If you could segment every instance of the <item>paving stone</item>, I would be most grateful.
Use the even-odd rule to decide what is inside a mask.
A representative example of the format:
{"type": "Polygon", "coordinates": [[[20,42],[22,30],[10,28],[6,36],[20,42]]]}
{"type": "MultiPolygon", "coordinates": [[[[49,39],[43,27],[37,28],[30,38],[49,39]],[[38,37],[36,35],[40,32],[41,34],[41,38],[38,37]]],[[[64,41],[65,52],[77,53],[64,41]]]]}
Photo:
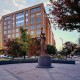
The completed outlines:
{"type": "Polygon", "coordinates": [[[80,80],[80,61],[76,61],[76,64],[75,65],[71,64],[64,64],[52,63],[53,68],[37,68],[35,67],[39,64],[35,63],[29,63],[15,64],[4,65],[0,65],[0,80],[80,80]]]}

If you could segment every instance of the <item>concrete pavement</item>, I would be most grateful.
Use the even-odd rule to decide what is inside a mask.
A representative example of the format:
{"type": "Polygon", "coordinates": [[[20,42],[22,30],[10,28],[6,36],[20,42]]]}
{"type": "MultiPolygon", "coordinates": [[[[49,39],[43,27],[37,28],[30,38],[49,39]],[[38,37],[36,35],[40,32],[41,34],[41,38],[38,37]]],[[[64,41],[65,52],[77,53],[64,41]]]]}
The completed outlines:
{"type": "Polygon", "coordinates": [[[53,68],[36,68],[37,64],[38,63],[29,63],[15,64],[4,65],[0,65],[0,80],[80,80],[80,62],[78,61],[76,61],[76,64],[60,64],[54,63],[56,64],[52,63],[53,68]]]}

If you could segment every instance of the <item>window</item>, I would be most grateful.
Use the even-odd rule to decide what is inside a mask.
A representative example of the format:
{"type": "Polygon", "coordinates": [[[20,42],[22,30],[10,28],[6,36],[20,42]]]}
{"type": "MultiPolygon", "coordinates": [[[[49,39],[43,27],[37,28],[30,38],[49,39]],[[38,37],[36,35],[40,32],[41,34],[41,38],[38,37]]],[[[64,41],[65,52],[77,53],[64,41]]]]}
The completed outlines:
{"type": "Polygon", "coordinates": [[[32,10],[31,8],[31,13],[36,11],[36,9],[34,7],[32,10]]]}
{"type": "Polygon", "coordinates": [[[26,24],[28,24],[28,21],[26,21],[26,24]]]}
{"type": "Polygon", "coordinates": [[[8,24],[11,24],[11,21],[8,21],[8,24]]]}
{"type": "Polygon", "coordinates": [[[34,35],[34,31],[31,31],[30,34],[33,35],[34,35]]]}
{"type": "Polygon", "coordinates": [[[14,19],[15,16],[13,14],[12,18],[14,19]]]}
{"type": "Polygon", "coordinates": [[[16,18],[16,22],[24,20],[24,17],[19,17],[21,18],[16,18]]]}
{"type": "Polygon", "coordinates": [[[13,29],[15,26],[13,22],[13,24],[13,29]]]}
{"type": "Polygon", "coordinates": [[[11,30],[8,30],[8,34],[12,33],[11,32],[11,30]]]}
{"type": "Polygon", "coordinates": [[[37,34],[41,34],[41,30],[37,30],[37,34]]]}
{"type": "Polygon", "coordinates": [[[32,24],[36,21],[34,19],[31,19],[30,23],[32,24]]]}
{"type": "Polygon", "coordinates": [[[8,35],[4,34],[4,38],[7,38],[7,36],[8,35]]]}
{"type": "Polygon", "coordinates": [[[6,16],[8,17],[4,17],[4,20],[9,20],[10,18],[10,16],[6,16]]]}
{"type": "Polygon", "coordinates": [[[30,26],[31,31],[32,30],[36,28],[34,26],[30,26]]]}
{"type": "Polygon", "coordinates": [[[7,25],[7,22],[4,22],[4,25],[7,25]]]}
{"type": "Polygon", "coordinates": [[[17,13],[16,16],[17,17],[23,16],[24,14],[24,12],[19,12],[21,13],[17,13]]]}
{"type": "Polygon", "coordinates": [[[8,24],[8,29],[11,29],[13,27],[9,25],[8,24]]]}
{"type": "Polygon", "coordinates": [[[16,23],[16,27],[19,27],[24,25],[24,22],[19,22],[21,23],[16,23]]]}
{"type": "Polygon", "coordinates": [[[11,35],[8,35],[8,38],[11,38],[11,35]]]}
{"type": "Polygon", "coordinates": [[[19,37],[19,33],[16,33],[16,37],[19,37]]]}
{"type": "Polygon", "coordinates": [[[37,17],[36,20],[36,22],[41,22],[41,21],[40,17],[37,17]]]}
{"type": "Polygon", "coordinates": [[[19,32],[19,29],[16,29],[16,32],[19,32]]]}
{"type": "Polygon", "coordinates": [[[28,19],[28,16],[26,16],[26,19],[28,19]]]}
{"type": "Polygon", "coordinates": [[[40,16],[41,14],[42,13],[37,13],[36,16],[40,16]]]}
{"type": "Polygon", "coordinates": [[[7,30],[7,26],[4,26],[4,30],[7,30]]]}
{"type": "Polygon", "coordinates": [[[34,18],[34,14],[31,14],[31,18],[34,18]]]}
{"type": "Polygon", "coordinates": [[[36,11],[41,10],[41,7],[39,5],[37,8],[36,6],[36,11]]]}
{"type": "Polygon", "coordinates": [[[28,21],[28,19],[25,20],[28,21]]]}
{"type": "Polygon", "coordinates": [[[31,12],[32,13],[36,11],[42,10],[41,9],[41,7],[39,6],[35,8],[33,8],[30,10],[31,12]]]}
{"type": "Polygon", "coordinates": [[[26,11],[26,16],[28,16],[28,11],[26,11]]]}
{"type": "Polygon", "coordinates": [[[36,26],[37,28],[41,28],[41,24],[37,24],[36,26]]]}
{"type": "Polygon", "coordinates": [[[7,34],[7,31],[4,31],[4,34],[7,34]]]}

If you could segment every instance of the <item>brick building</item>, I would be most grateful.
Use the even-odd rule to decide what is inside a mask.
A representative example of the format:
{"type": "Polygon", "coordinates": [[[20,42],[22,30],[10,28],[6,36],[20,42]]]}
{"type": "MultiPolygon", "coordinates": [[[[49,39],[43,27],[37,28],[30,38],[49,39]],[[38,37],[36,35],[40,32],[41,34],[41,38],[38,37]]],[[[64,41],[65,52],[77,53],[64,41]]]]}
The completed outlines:
{"type": "Polygon", "coordinates": [[[54,44],[53,45],[55,44],[54,37],[54,36],[51,29],[50,23],[44,8],[44,6],[42,3],[31,7],[26,8],[12,13],[2,16],[0,23],[0,44],[1,48],[3,46],[4,48],[4,43],[9,39],[7,38],[15,38],[20,36],[19,29],[21,25],[24,29],[28,29],[27,33],[31,35],[33,38],[36,37],[40,36],[41,30],[42,26],[43,27],[43,31],[46,35],[45,34],[46,38],[46,44],[52,44],[50,45],[54,44]],[[3,45],[1,45],[2,43],[3,45]]]}

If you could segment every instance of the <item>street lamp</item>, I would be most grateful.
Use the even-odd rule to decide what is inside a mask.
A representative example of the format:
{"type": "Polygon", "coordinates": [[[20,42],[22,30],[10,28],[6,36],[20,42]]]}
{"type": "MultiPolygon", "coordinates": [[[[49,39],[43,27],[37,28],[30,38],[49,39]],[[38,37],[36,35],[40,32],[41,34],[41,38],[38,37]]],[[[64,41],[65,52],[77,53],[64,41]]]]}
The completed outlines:
{"type": "Polygon", "coordinates": [[[63,48],[63,40],[60,36],[60,38],[62,41],[62,50],[63,48]]]}

